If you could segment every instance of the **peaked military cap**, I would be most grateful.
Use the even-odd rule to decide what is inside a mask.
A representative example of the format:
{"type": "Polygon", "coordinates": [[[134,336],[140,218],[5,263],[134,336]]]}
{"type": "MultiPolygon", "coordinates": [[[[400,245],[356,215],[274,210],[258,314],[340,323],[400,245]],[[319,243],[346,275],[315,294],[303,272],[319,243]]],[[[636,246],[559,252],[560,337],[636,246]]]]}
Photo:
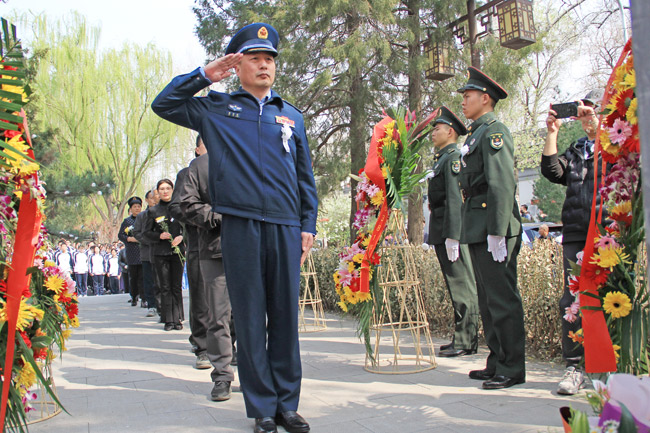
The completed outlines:
{"type": "Polygon", "coordinates": [[[456,131],[459,136],[465,135],[467,134],[467,130],[465,126],[462,122],[451,110],[444,106],[440,106],[440,113],[439,117],[435,119],[434,124],[441,123],[448,125],[456,131]]]}
{"type": "Polygon", "coordinates": [[[468,67],[468,80],[465,86],[457,90],[459,93],[463,93],[467,90],[478,90],[486,93],[496,101],[507,98],[508,94],[499,84],[487,75],[475,67],[468,67]]]}
{"type": "Polygon", "coordinates": [[[136,196],[130,197],[127,202],[127,203],[129,207],[130,208],[135,205],[138,204],[142,205],[142,201],[139,197],[136,196]]]}
{"type": "Polygon", "coordinates": [[[225,54],[260,52],[271,52],[275,57],[278,53],[277,49],[279,41],[279,34],[271,25],[263,23],[253,23],[242,28],[233,36],[226,49],[225,54]]]}

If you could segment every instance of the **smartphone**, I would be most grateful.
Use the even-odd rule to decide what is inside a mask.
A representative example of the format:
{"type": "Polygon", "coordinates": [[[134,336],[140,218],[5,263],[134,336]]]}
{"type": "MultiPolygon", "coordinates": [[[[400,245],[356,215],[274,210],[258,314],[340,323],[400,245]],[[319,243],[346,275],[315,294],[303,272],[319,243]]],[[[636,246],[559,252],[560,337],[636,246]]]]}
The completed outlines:
{"type": "Polygon", "coordinates": [[[555,117],[561,119],[564,118],[577,117],[578,112],[577,108],[578,106],[578,102],[567,102],[569,103],[552,104],[550,108],[557,113],[555,117]]]}

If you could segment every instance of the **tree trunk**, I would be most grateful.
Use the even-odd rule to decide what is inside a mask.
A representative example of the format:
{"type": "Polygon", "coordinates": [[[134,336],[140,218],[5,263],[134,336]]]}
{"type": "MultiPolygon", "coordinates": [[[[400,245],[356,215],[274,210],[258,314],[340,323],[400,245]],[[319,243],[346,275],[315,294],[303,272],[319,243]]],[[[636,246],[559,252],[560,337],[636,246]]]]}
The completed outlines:
{"type": "MultiPolygon", "coordinates": [[[[421,0],[410,0],[406,2],[409,11],[407,22],[408,29],[413,33],[413,40],[409,42],[408,51],[408,93],[409,109],[414,110],[420,115],[422,94],[422,74],[418,62],[421,56],[420,43],[420,25],[419,21],[420,7],[421,0]]],[[[408,220],[407,233],[410,244],[418,245],[423,242],[423,202],[421,194],[416,193],[409,195],[408,204],[408,220]]],[[[416,169],[417,174],[423,171],[421,162],[416,169]]]]}
{"type": "MultiPolygon", "coordinates": [[[[350,113],[350,123],[349,138],[350,142],[351,170],[352,174],[357,174],[360,168],[364,167],[366,158],[366,150],[365,146],[366,134],[366,121],[364,105],[366,101],[362,73],[360,69],[350,71],[351,76],[350,95],[352,95],[349,101],[350,113]]],[[[352,226],[357,208],[355,199],[357,182],[351,179],[350,204],[350,244],[352,244],[356,236],[356,231],[352,226]]],[[[356,14],[348,16],[347,21],[347,34],[350,35],[356,31],[360,24],[360,17],[356,14]]]]}

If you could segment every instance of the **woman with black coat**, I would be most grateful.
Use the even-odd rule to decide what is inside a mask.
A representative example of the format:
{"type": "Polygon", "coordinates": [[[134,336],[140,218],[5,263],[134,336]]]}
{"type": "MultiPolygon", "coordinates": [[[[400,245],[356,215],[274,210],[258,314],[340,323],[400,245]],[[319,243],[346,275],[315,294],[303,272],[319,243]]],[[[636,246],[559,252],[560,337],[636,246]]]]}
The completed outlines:
{"type": "Polygon", "coordinates": [[[142,235],[151,242],[154,264],[154,269],[158,277],[161,296],[161,320],[164,324],[165,332],[174,329],[179,330],[183,328],[182,323],[184,319],[182,291],[183,262],[181,258],[184,248],[182,227],[180,222],[171,217],[168,207],[173,193],[173,182],[168,179],[162,179],[157,184],[160,200],[159,204],[149,209],[142,235]]]}
{"type": "Polygon", "coordinates": [[[131,297],[131,305],[136,306],[140,294],[142,290],[143,281],[142,268],[139,243],[133,233],[135,219],[142,209],[142,200],[135,196],[128,199],[129,214],[124,220],[118,233],[118,237],[125,245],[128,268],[129,290],[131,297]]]}

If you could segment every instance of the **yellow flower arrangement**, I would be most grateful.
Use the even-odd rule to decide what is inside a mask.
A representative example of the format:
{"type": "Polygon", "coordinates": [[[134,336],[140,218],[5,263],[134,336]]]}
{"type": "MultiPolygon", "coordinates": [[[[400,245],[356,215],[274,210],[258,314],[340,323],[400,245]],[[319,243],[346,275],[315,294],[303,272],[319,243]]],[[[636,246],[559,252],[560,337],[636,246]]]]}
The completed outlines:
{"type": "Polygon", "coordinates": [[[46,281],[45,282],[45,287],[49,290],[53,291],[58,294],[65,286],[65,281],[60,277],[56,275],[51,275],[53,276],[48,277],[46,281]]]}
{"type": "Polygon", "coordinates": [[[629,258],[629,254],[623,252],[623,248],[621,247],[613,248],[598,248],[598,253],[593,254],[593,259],[594,259],[591,263],[599,266],[603,268],[611,268],[617,265],[622,262],[623,263],[630,264],[629,258]]]}
{"type": "Polygon", "coordinates": [[[626,114],[626,118],[630,123],[632,125],[637,125],[638,123],[638,119],[636,114],[637,112],[637,108],[638,104],[636,96],[635,98],[633,98],[629,106],[626,114]]]}
{"type": "Polygon", "coordinates": [[[3,149],[11,158],[4,158],[7,163],[10,167],[10,171],[21,176],[27,176],[39,171],[40,165],[28,159],[27,152],[30,147],[25,142],[22,138],[22,135],[17,135],[9,140],[7,143],[20,152],[17,152],[10,148],[3,149]]]}
{"type": "Polygon", "coordinates": [[[614,318],[619,318],[627,316],[630,312],[632,308],[632,305],[629,297],[625,294],[619,291],[608,292],[605,297],[603,303],[603,309],[614,318]]]}
{"type": "MultiPolygon", "coordinates": [[[[34,320],[42,320],[44,315],[44,311],[32,305],[27,303],[25,299],[21,299],[16,327],[18,330],[22,331],[31,326],[34,320]]],[[[6,308],[6,304],[4,300],[0,299],[0,323],[4,323],[7,322],[6,308]]]]}
{"type": "Polygon", "coordinates": [[[25,365],[21,369],[16,377],[15,381],[15,385],[18,390],[23,393],[30,388],[36,383],[36,374],[31,364],[26,361],[24,357],[20,357],[25,365]]]}

